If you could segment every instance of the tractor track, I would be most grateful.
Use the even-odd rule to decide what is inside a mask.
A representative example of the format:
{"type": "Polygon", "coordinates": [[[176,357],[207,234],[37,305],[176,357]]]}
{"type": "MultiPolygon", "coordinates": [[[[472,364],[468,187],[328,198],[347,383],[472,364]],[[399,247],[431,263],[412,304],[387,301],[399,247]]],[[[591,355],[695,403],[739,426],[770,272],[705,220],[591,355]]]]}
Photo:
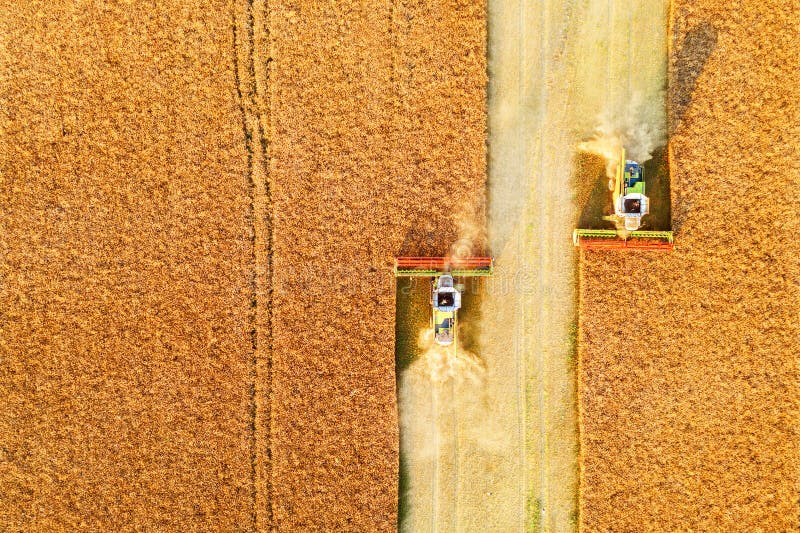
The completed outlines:
{"type": "MultiPolygon", "coordinates": [[[[534,351],[533,356],[542,381],[538,388],[536,397],[538,408],[538,438],[535,444],[539,447],[538,460],[539,475],[536,481],[539,487],[524,488],[539,494],[540,504],[529,511],[535,516],[524,516],[533,523],[544,524],[549,505],[547,470],[547,449],[546,404],[544,374],[545,362],[543,341],[548,333],[545,300],[545,279],[541,279],[548,271],[548,256],[551,244],[551,239],[544,239],[540,246],[537,277],[540,281],[537,285],[538,296],[536,300],[538,304],[533,310],[538,319],[538,334],[533,347],[534,351]]],[[[548,114],[546,110],[549,100],[548,89],[549,83],[548,58],[549,54],[548,9],[548,2],[542,4],[541,26],[539,32],[541,39],[539,48],[541,55],[540,73],[537,77],[540,86],[539,105],[546,109],[540,112],[539,128],[536,151],[538,156],[538,174],[535,178],[534,191],[541,186],[536,195],[538,202],[534,199],[534,204],[541,215],[538,221],[543,229],[553,228],[551,220],[553,182],[552,175],[546,167],[548,128],[547,130],[548,114]]],[[[536,220],[530,213],[531,219],[536,220]]],[[[536,234],[545,234],[541,231],[536,234]]]]}
{"type": "MultiPolygon", "coordinates": [[[[529,505],[528,500],[529,469],[527,457],[528,436],[527,383],[527,352],[525,327],[528,323],[529,309],[524,304],[520,310],[520,319],[515,328],[514,352],[516,356],[517,368],[517,379],[518,441],[523,444],[518,447],[520,482],[518,486],[518,502],[520,523],[520,531],[524,531],[528,520],[529,505]]],[[[520,35],[530,35],[527,31],[527,19],[523,6],[523,2],[519,2],[517,9],[521,11],[519,31],[520,35]]],[[[524,257],[526,247],[523,239],[517,239],[517,257],[524,257]]],[[[522,76],[520,80],[522,86],[519,91],[519,95],[526,94],[528,89],[525,83],[531,78],[522,76]]],[[[524,54],[519,57],[519,71],[526,72],[524,54]]],[[[539,19],[539,34],[543,40],[543,14],[539,19]]]]}
{"type": "Polygon", "coordinates": [[[271,397],[271,351],[272,310],[271,305],[272,269],[272,203],[269,179],[269,149],[267,135],[269,128],[269,45],[267,37],[267,0],[235,0],[232,5],[233,68],[247,157],[248,178],[251,197],[250,212],[252,258],[251,263],[251,328],[250,332],[252,348],[251,375],[251,397],[252,425],[251,444],[253,519],[256,530],[267,530],[273,526],[272,509],[272,485],[270,469],[271,397]]]}
{"type": "MultiPolygon", "coordinates": [[[[453,517],[454,529],[458,528],[458,518],[459,506],[458,491],[459,485],[460,453],[458,445],[460,432],[459,431],[459,423],[458,410],[451,401],[452,413],[451,412],[454,436],[454,444],[455,442],[453,457],[453,493],[452,497],[453,505],[453,517]]],[[[451,394],[455,394],[455,385],[450,381],[451,394]]]]}
{"type": "Polygon", "coordinates": [[[441,446],[438,420],[439,410],[439,402],[437,388],[433,387],[431,391],[431,402],[434,424],[433,423],[432,434],[434,453],[433,466],[432,470],[433,476],[431,482],[431,506],[430,529],[433,532],[437,531],[437,527],[439,523],[439,493],[441,461],[439,459],[441,452],[441,446]]]}

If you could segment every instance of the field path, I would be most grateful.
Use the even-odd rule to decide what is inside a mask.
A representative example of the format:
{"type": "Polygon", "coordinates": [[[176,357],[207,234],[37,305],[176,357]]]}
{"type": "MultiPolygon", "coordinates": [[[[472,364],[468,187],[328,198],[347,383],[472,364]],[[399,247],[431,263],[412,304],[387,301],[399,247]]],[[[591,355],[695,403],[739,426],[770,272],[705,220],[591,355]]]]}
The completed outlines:
{"type": "MultiPolygon", "coordinates": [[[[490,13],[490,91],[489,240],[499,268],[483,303],[480,355],[487,363],[486,391],[493,405],[505,405],[506,414],[496,417],[498,435],[506,450],[501,459],[514,474],[498,482],[490,497],[498,499],[487,507],[497,522],[493,530],[534,530],[561,531],[570,529],[575,503],[576,482],[574,389],[571,359],[570,328],[574,313],[574,254],[569,237],[574,217],[570,187],[571,159],[574,143],[567,128],[564,36],[571,19],[572,3],[555,2],[507,4],[499,1],[490,13]]],[[[493,467],[488,455],[485,469],[493,467]]]]}

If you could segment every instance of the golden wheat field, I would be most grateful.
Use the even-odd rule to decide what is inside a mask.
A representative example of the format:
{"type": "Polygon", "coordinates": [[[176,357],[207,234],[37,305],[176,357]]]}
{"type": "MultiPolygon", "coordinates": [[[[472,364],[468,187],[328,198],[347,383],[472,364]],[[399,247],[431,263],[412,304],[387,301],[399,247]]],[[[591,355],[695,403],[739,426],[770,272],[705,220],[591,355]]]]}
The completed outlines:
{"type": "Polygon", "coordinates": [[[600,4],[548,1],[535,18],[511,21],[527,44],[543,39],[536,65],[490,66],[486,38],[499,2],[194,0],[50,2],[27,0],[0,5],[0,531],[397,531],[409,501],[420,502],[417,530],[482,531],[504,522],[529,531],[789,531],[799,527],[800,324],[799,201],[800,4],[795,0],[673,0],[669,12],[666,107],[675,249],[671,253],[585,251],[555,265],[556,251],[570,254],[568,227],[546,234],[567,238],[544,253],[542,219],[492,220],[525,196],[539,201],[548,220],[561,220],[542,196],[492,172],[502,154],[524,159],[524,141],[538,154],[551,145],[529,139],[487,154],[494,123],[528,128],[502,105],[486,107],[492,72],[546,122],[546,108],[533,105],[546,95],[557,112],[575,92],[557,90],[555,65],[592,41],[592,33],[557,32],[558,17],[580,26],[573,12],[600,4]],[[488,376],[491,390],[459,392],[467,413],[442,415],[468,445],[422,472],[410,473],[401,433],[421,452],[447,447],[397,406],[409,392],[395,366],[415,334],[396,339],[396,316],[428,311],[427,285],[419,302],[398,294],[392,269],[395,256],[443,255],[459,246],[496,255],[500,266],[490,291],[519,278],[535,287],[537,269],[549,269],[567,288],[540,287],[505,307],[476,300],[464,326],[474,373],[488,376]],[[554,344],[512,345],[510,336],[533,323],[545,338],[544,312],[563,327],[552,333],[554,344]],[[512,351],[538,362],[519,375],[512,351]],[[509,454],[511,437],[522,443],[521,460],[509,454]],[[520,248],[486,250],[500,241],[520,248]]]}

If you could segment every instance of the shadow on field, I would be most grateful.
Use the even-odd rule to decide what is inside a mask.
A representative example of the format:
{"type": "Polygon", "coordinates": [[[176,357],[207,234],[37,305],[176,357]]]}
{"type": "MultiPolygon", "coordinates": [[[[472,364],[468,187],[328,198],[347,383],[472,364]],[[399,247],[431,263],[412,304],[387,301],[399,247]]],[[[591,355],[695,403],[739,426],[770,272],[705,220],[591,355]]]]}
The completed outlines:
{"type": "MultiPolygon", "coordinates": [[[[576,199],[579,214],[576,227],[586,229],[615,229],[615,224],[602,218],[613,213],[612,196],[608,186],[609,179],[606,173],[605,159],[597,154],[578,151],[573,162],[574,168],[576,199]]],[[[650,198],[650,213],[643,218],[642,230],[671,230],[671,205],[669,160],[666,148],[662,147],[655,151],[652,158],[644,163],[647,196],[650,198]]]]}
{"type": "Polygon", "coordinates": [[[642,230],[672,230],[671,209],[671,189],[669,159],[666,147],[662,147],[654,151],[652,158],[644,163],[646,186],[646,193],[650,200],[650,213],[643,218],[642,230]]]}
{"type": "Polygon", "coordinates": [[[717,31],[711,23],[704,21],[688,32],[678,47],[675,57],[669,88],[668,114],[669,118],[669,135],[673,135],[679,127],[684,115],[692,101],[692,95],[698,78],[703,71],[708,60],[717,45],[717,31]]]}

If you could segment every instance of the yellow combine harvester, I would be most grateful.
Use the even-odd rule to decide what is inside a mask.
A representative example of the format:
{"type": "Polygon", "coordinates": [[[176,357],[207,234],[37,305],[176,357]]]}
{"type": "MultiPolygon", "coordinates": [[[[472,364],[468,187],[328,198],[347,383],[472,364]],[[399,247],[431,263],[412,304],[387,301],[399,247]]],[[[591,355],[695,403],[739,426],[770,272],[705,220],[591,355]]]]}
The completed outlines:
{"type": "Polygon", "coordinates": [[[461,306],[461,292],[454,282],[454,277],[483,276],[490,276],[493,272],[493,259],[489,257],[449,258],[440,257],[398,257],[395,261],[394,273],[396,277],[431,277],[431,326],[434,331],[434,339],[437,344],[447,346],[455,343],[457,332],[457,312],[461,306]]]}

